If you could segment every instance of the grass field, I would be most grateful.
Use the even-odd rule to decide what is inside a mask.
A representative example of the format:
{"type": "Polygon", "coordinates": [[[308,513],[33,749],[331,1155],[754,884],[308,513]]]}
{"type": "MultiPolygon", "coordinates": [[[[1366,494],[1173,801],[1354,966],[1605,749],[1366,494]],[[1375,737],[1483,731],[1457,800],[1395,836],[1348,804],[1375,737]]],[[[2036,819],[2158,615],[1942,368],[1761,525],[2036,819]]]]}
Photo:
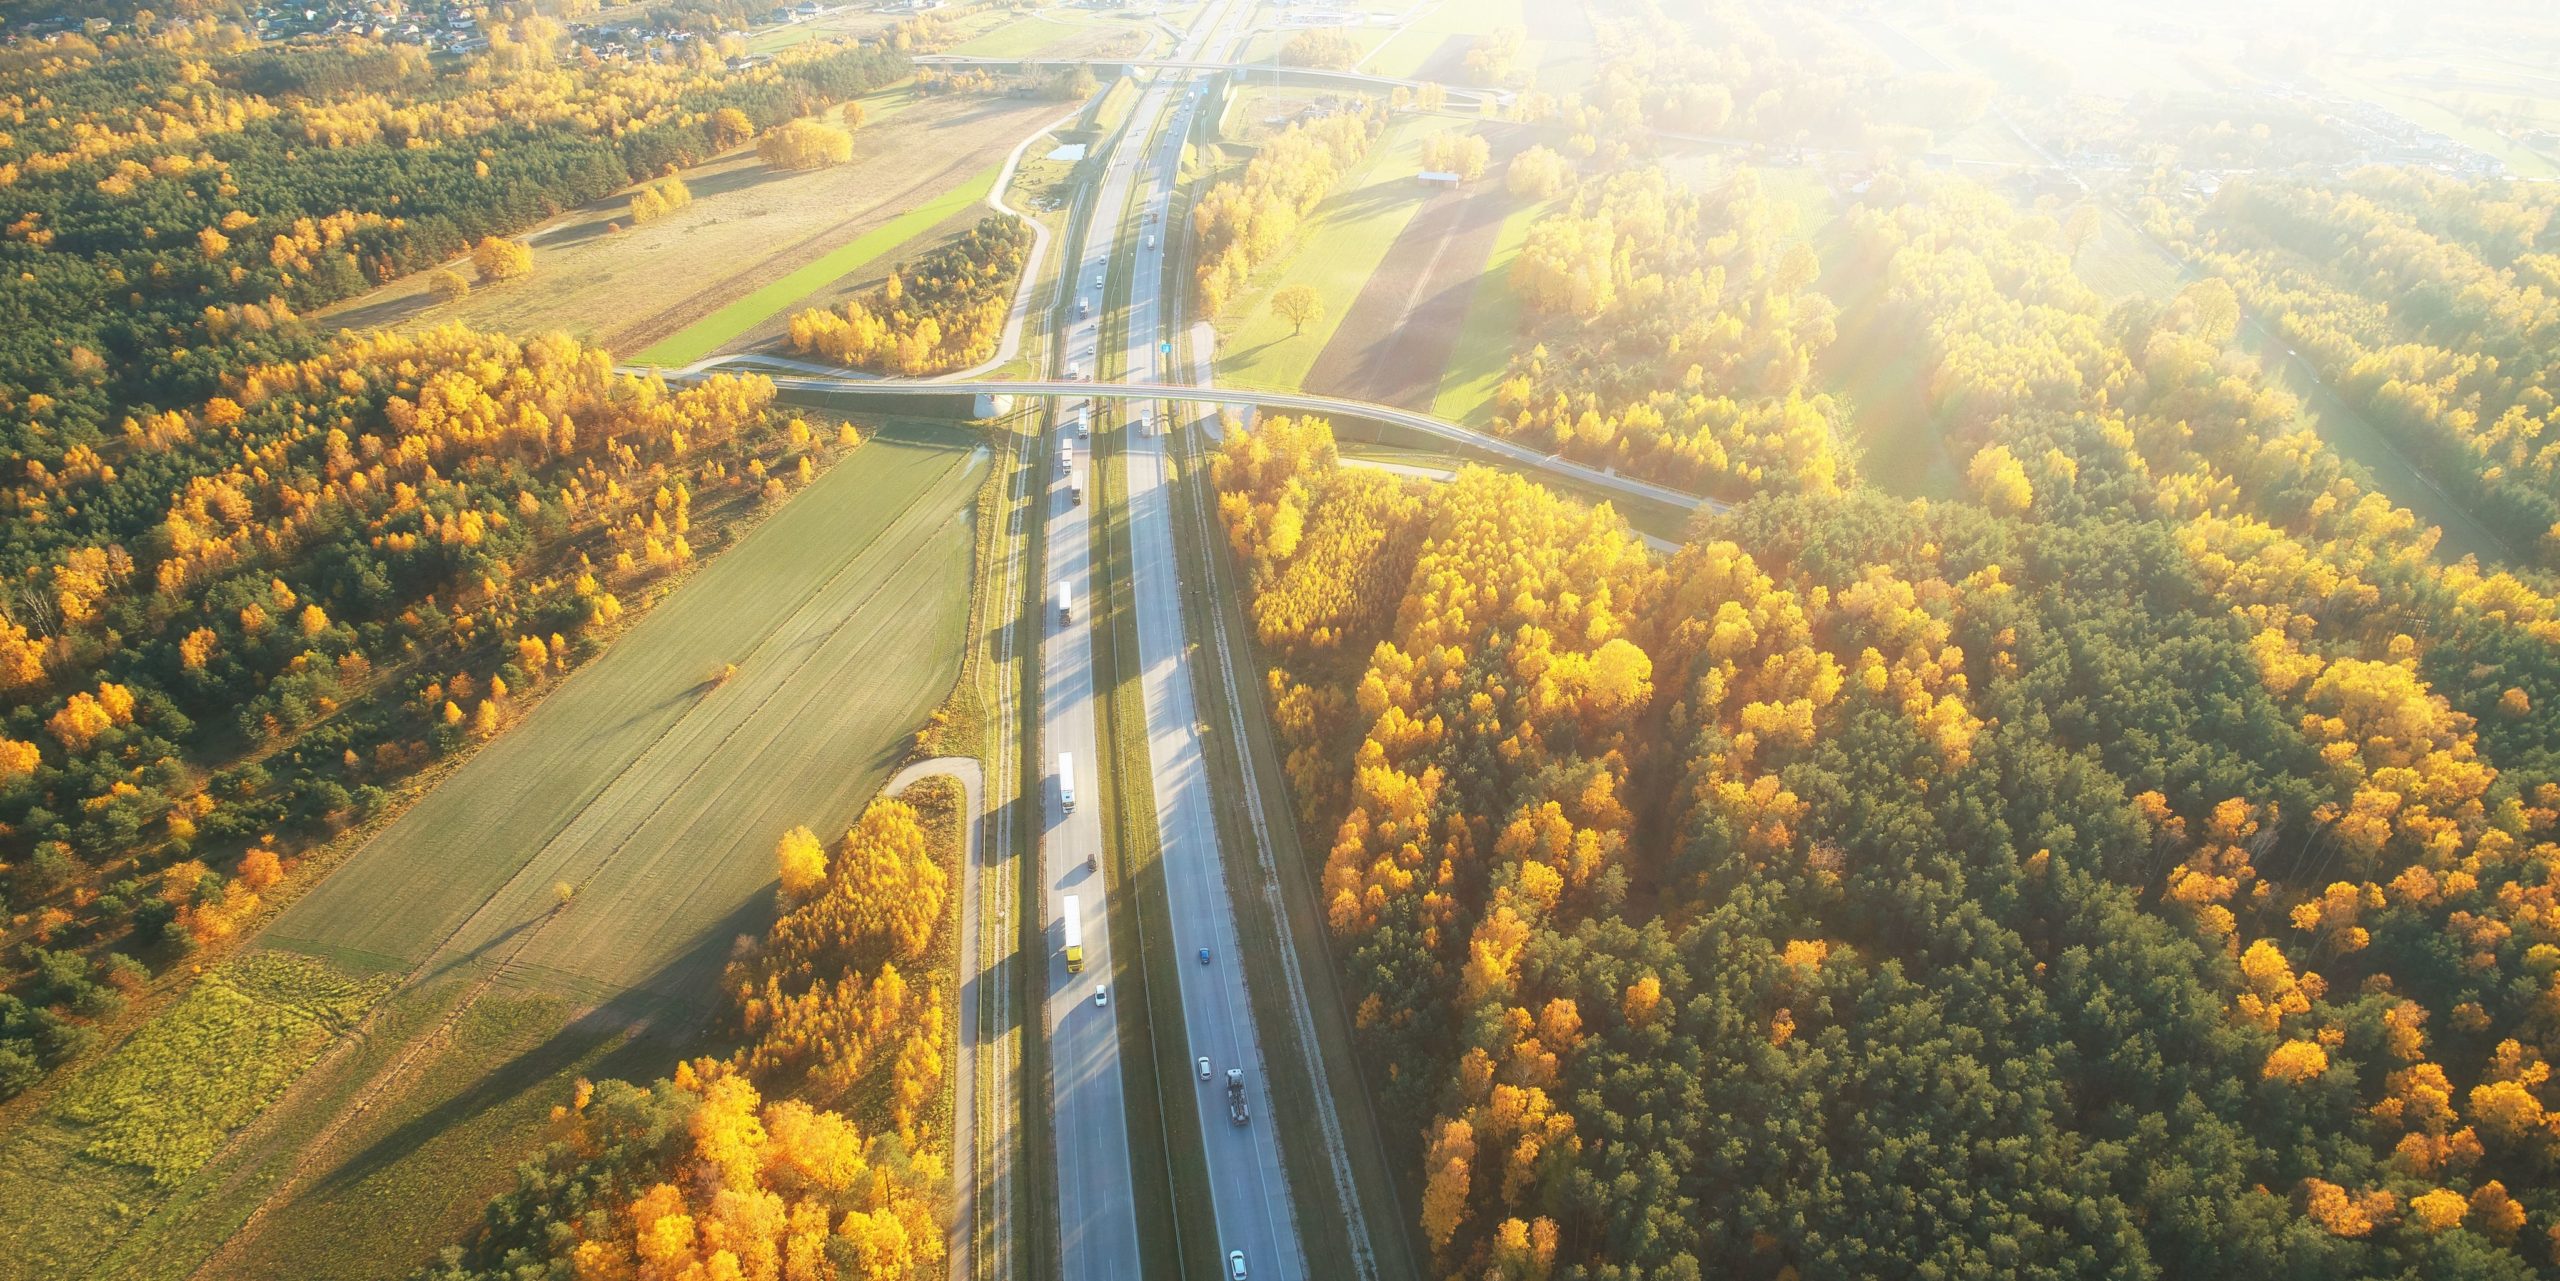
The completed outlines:
{"type": "MultiPolygon", "coordinates": [[[[534,251],[534,274],[524,280],[480,288],[449,304],[433,300],[425,273],[414,274],[323,312],[321,322],[355,328],[417,328],[457,321],[479,328],[529,334],[559,329],[623,355],[650,348],[764,287],[776,284],[918,207],[936,203],[998,165],[1023,135],[1059,110],[1051,103],[916,96],[903,84],[867,96],[851,164],[796,174],[770,170],[746,147],[681,174],[695,197],[690,207],[646,225],[629,226],[628,196],[605,199],[563,213],[526,236],[534,251]]],[[[801,286],[782,305],[809,291],[801,286]]]]}
{"type": "Polygon", "coordinates": [[[1494,393],[1508,366],[1524,320],[1523,304],[1512,285],[1511,270],[1532,225],[1552,207],[1553,202],[1524,201],[1505,216],[1485,268],[1485,277],[1478,283],[1431,411],[1435,417],[1483,428],[1492,418],[1494,393]]]}
{"type": "Polygon", "coordinates": [[[2074,265],[2077,274],[2111,304],[2135,297],[2163,302],[2178,293],[2186,273],[2181,263],[2163,251],[2120,214],[2108,208],[2095,235],[2084,245],[2074,265]]]}
{"type": "Polygon", "coordinates": [[[1000,161],[921,205],[913,207],[648,348],[636,357],[636,363],[677,366],[699,360],[785,313],[795,304],[878,261],[985,198],[1001,168],[1000,161]]]}
{"type": "Polygon", "coordinates": [[[1389,248],[1421,205],[1425,194],[1416,184],[1423,138],[1459,123],[1442,117],[1400,117],[1370,155],[1310,217],[1280,270],[1267,271],[1257,287],[1244,293],[1217,322],[1221,335],[1217,379],[1224,384],[1295,390],[1389,248]],[[1298,334],[1267,305],[1276,290],[1299,283],[1313,287],[1324,302],[1325,320],[1298,334]]]}
{"type": "Polygon", "coordinates": [[[1048,53],[1067,42],[1085,39],[1097,33],[1090,25],[1025,15],[950,48],[951,53],[970,56],[1014,58],[1030,57],[1048,53]]]}
{"type": "Polygon", "coordinates": [[[221,1078],[180,1091],[161,1110],[203,1108],[205,1119],[170,1125],[145,1165],[122,1144],[108,1163],[82,1153],[95,1128],[47,1115],[12,1138],[10,1171],[55,1187],[61,1214],[11,1217],[0,1276],[185,1277],[275,1190],[281,1197],[218,1257],[206,1276],[350,1278],[403,1272],[461,1231],[527,1152],[572,1078],[604,1069],[655,1074],[703,1034],[732,939],[767,920],[774,835],[796,822],[823,829],[845,825],[907,748],[909,732],[954,681],[973,544],[967,516],[984,460],[973,436],[939,427],[875,438],[717,559],[275,922],[252,962],[304,976],[285,988],[321,1029],[346,1020],[351,985],[412,971],[416,978],[208,1163],[196,1155],[258,1110],[329,1040],[278,1017],[191,996],[121,1050],[94,1090],[129,1096],[157,1081],[221,1078]],[[739,674],[715,687],[705,677],[729,661],[739,674]],[[565,908],[552,895],[556,881],[577,889],[565,908]]]}
{"type": "Polygon", "coordinates": [[[956,647],[933,643],[959,633],[969,569],[960,509],[983,462],[949,442],[872,440],[664,604],[633,632],[277,921],[266,942],[322,956],[354,970],[404,971],[425,961],[483,953],[532,922],[548,921],[517,961],[564,977],[616,984],[656,972],[705,941],[700,932],[770,881],[769,845],[788,823],[848,820],[893,762],[901,734],[944,698],[956,675],[956,647]],[[549,917],[554,881],[582,886],[571,910],[549,917]],[[724,685],[710,679],[725,662],[739,669],[724,685]]]}
{"type": "Polygon", "coordinates": [[[1364,69],[1388,77],[1410,78],[1420,71],[1451,35],[1481,37],[1507,26],[1527,27],[1527,0],[1453,0],[1435,5],[1391,39],[1375,53],[1364,69]]]}

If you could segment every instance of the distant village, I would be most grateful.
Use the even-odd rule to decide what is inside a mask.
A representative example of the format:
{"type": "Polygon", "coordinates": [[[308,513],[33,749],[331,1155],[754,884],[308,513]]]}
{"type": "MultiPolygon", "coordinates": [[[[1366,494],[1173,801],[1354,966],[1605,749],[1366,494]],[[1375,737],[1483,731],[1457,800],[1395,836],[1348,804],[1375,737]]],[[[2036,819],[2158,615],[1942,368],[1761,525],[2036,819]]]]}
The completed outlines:
{"type": "MultiPolygon", "coordinates": [[[[475,8],[432,0],[314,0],[309,4],[263,5],[247,12],[246,25],[261,41],[280,42],[306,37],[358,36],[458,55],[484,51],[490,42],[475,8]]],[[[706,35],[694,27],[643,17],[572,21],[566,25],[571,42],[604,58],[648,58],[655,49],[678,50],[706,35]]],[[[856,4],[823,4],[814,0],[763,11],[756,19],[759,29],[812,21],[849,8],[893,16],[930,12],[944,7],[946,0],[901,0],[856,4]]],[[[59,17],[23,24],[0,34],[0,43],[48,41],[75,33],[95,38],[132,30],[132,24],[105,19],[59,17]]],[[[195,24],[187,18],[156,22],[155,31],[185,31],[195,24]]]]}

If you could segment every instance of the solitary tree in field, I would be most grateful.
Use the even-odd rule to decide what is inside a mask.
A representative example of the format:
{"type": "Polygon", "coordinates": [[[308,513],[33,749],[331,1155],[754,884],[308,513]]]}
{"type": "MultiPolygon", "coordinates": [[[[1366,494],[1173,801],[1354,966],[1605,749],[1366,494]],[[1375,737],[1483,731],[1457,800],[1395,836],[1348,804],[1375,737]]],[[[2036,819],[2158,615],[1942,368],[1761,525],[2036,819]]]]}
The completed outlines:
{"type": "Polygon", "coordinates": [[[459,273],[448,268],[438,270],[431,274],[428,281],[430,292],[439,303],[450,303],[467,296],[471,287],[468,281],[459,273]]]}
{"type": "Polygon", "coordinates": [[[495,237],[486,237],[472,251],[472,261],[483,284],[492,284],[530,274],[532,267],[532,255],[529,247],[519,242],[495,237]]]}
{"type": "Polygon", "coordinates": [[[2063,224],[2063,230],[2068,241],[2072,260],[2076,263],[2088,243],[2100,229],[2102,216],[2098,207],[2093,203],[2083,203],[2070,214],[2063,224]]]}
{"type": "Polygon", "coordinates": [[[1312,287],[1305,285],[1294,285],[1281,289],[1272,297],[1271,306],[1276,315],[1293,323],[1293,336],[1302,332],[1307,325],[1320,323],[1326,315],[1322,299],[1312,287]]]}

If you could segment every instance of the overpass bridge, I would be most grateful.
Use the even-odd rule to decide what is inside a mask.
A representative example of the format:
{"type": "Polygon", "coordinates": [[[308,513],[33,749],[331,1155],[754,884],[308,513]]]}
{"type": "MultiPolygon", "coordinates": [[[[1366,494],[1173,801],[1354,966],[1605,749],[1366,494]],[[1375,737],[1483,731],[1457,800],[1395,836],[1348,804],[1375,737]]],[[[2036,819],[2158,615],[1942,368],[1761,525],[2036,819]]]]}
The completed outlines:
{"type": "MultiPolygon", "coordinates": [[[[1107,69],[1151,69],[1190,72],[1226,72],[1278,82],[1304,83],[1325,87],[1383,92],[1399,88],[1417,92],[1435,82],[1378,75],[1361,71],[1293,66],[1271,62],[1208,61],[1133,57],[1008,57],[949,54],[920,54],[911,59],[917,66],[990,67],[1088,67],[1100,72],[1107,69]]],[[[1513,97],[1511,91],[1438,84],[1451,102],[1469,102],[1481,109],[1507,106],[1513,97]]]]}
{"type": "Polygon", "coordinates": [[[877,399],[940,399],[961,417],[990,417],[1004,411],[1006,397],[1166,400],[1285,411],[1388,425],[1511,465],[1570,480],[1607,493],[1690,511],[1727,509],[1727,503],[1590,466],[1427,415],[1377,403],[1305,393],[1217,386],[1048,379],[960,379],[933,381],[872,378],[785,357],[721,357],[678,369],[624,368],[621,372],[641,377],[658,376],[673,384],[699,381],[719,373],[764,375],[781,391],[838,396],[857,403],[877,399]]]}

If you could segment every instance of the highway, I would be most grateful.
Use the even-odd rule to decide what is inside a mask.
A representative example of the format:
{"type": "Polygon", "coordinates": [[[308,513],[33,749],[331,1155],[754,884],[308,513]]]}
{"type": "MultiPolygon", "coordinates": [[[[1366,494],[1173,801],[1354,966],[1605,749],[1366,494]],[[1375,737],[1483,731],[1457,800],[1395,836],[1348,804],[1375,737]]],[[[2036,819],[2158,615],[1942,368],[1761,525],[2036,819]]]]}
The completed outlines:
{"type": "MultiPolygon", "coordinates": [[[[1140,1266],[1116,1010],[1095,1004],[1095,993],[1111,979],[1113,961],[1100,860],[1107,852],[1092,783],[1102,762],[1096,724],[1089,610],[1092,555],[1092,505],[1072,503],[1062,475],[1049,487],[1044,599],[1040,724],[1041,874],[1046,900],[1047,995],[1061,1259],[1066,1281],[1116,1281],[1137,1276],[1140,1266]],[[1065,956],[1065,897],[1078,897],[1084,961],[1081,973],[1069,973],[1065,956]],[[1079,805],[1066,809],[1060,778],[1060,755],[1071,754],[1083,784],[1079,805]],[[1055,602],[1061,583],[1073,598],[1073,620],[1061,624],[1055,602]]],[[[1061,432],[1076,443],[1083,467],[1082,409],[1060,414],[1061,432]]]]}
{"type": "MultiPolygon", "coordinates": [[[[1180,983],[1188,1061],[1208,1065],[1183,1081],[1197,1110],[1221,1257],[1240,1251],[1256,1281],[1302,1281],[1308,1275],[1280,1146],[1279,1131],[1294,1120],[1274,1115],[1226,878],[1190,663],[1163,435],[1150,402],[1132,401],[1125,462],[1139,661],[1159,841],[1180,983]],[[1229,1071],[1241,1071],[1250,1120],[1232,1123],[1227,1082],[1229,1071]]],[[[1126,223],[1131,202],[1143,216],[1123,242],[1132,259],[1121,365],[1134,384],[1166,382],[1159,343],[1173,332],[1164,275],[1183,145],[1196,111],[1217,109],[1183,77],[1157,76],[1113,158],[1092,224],[1098,247],[1126,223]]],[[[1224,17],[1205,36],[1214,49],[1236,38],[1224,17]]],[[[1309,1133],[1301,1117],[1294,1132],[1309,1133]]]]}
{"type": "MultiPolygon", "coordinates": [[[[1083,973],[1070,976],[1065,967],[1062,924],[1050,931],[1049,995],[1061,1269],[1066,1281],[1136,1281],[1141,1269],[1116,1010],[1095,1005],[1094,994],[1113,974],[1104,883],[1096,859],[1109,857],[1090,787],[1105,765],[1096,729],[1092,653],[1094,510],[1101,498],[1090,455],[1093,400],[1070,400],[1057,415],[1059,443],[1073,449],[1074,467],[1084,472],[1085,502],[1074,502],[1064,473],[1053,483],[1047,523],[1049,581],[1042,613],[1053,633],[1043,651],[1043,759],[1050,771],[1043,802],[1050,826],[1043,844],[1043,872],[1054,914],[1070,892],[1078,896],[1085,960],[1083,973]],[[1075,753],[1082,764],[1087,799],[1073,811],[1061,810],[1056,762],[1060,751],[1075,753]],[[1072,620],[1061,620],[1056,598],[1063,583],[1072,603],[1072,620]]],[[[1094,374],[1106,310],[1105,286],[1141,159],[1147,157],[1184,86],[1160,81],[1146,86],[1102,173],[1081,246],[1068,252],[1065,290],[1073,298],[1063,338],[1070,373],[1094,374]]],[[[1181,40],[1176,56],[1188,58],[1210,42],[1248,0],[1224,0],[1205,11],[1181,40]]],[[[1121,804],[1137,803],[1136,780],[1121,779],[1121,804]]],[[[1253,1274],[1299,1280],[1304,1268],[1284,1273],[1276,1267],[1253,1274]]],[[[1279,1232],[1290,1232],[1283,1183],[1279,1232]]],[[[1155,287],[1142,268],[1136,288],[1146,294],[1155,287]]]]}

